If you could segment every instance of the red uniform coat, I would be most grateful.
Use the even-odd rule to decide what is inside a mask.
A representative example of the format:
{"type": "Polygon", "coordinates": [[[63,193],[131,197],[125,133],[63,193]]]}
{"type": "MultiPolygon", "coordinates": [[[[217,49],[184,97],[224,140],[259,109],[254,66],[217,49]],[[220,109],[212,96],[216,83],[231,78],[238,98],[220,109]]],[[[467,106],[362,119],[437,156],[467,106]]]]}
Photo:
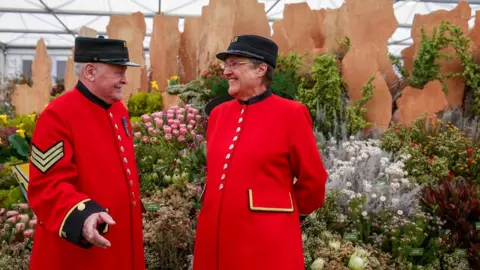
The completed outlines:
{"type": "Polygon", "coordinates": [[[327,174],[323,166],[312,130],[311,118],[306,107],[302,104],[279,97],[268,91],[246,102],[235,100],[221,104],[212,111],[209,121],[207,133],[207,179],[202,208],[199,215],[194,255],[194,270],[262,270],[269,269],[304,270],[304,262],[299,215],[306,215],[321,207],[324,201],[327,174]],[[294,185],[294,176],[298,180],[294,185]]]}
{"type": "Polygon", "coordinates": [[[143,242],[141,204],[139,196],[139,187],[131,128],[126,109],[120,102],[109,105],[95,97],[80,81],[74,89],[65,93],[50,103],[39,117],[32,139],[28,193],[29,203],[39,221],[35,232],[31,262],[31,270],[76,270],[95,269],[136,270],[145,268],[143,242]],[[82,227],[89,214],[107,210],[117,224],[110,226],[103,226],[99,229],[111,243],[111,248],[104,249],[88,244],[82,236],[82,227]]]}

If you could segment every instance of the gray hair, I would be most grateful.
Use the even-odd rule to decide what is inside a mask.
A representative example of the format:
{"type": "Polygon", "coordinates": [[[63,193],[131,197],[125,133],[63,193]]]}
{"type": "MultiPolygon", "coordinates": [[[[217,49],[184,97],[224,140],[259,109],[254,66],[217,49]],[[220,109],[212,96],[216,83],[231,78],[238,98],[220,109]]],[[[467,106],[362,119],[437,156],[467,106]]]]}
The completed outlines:
{"type": "Polygon", "coordinates": [[[250,61],[254,66],[256,68],[262,64],[266,64],[267,66],[267,70],[263,77],[263,84],[264,84],[266,88],[268,88],[270,87],[273,80],[274,72],[275,69],[270,65],[266,63],[263,61],[256,59],[250,59],[250,61]]]}
{"type": "Polygon", "coordinates": [[[81,77],[81,73],[82,73],[85,66],[85,63],[82,63],[74,62],[74,72],[78,79],[79,78],[81,77]]]}

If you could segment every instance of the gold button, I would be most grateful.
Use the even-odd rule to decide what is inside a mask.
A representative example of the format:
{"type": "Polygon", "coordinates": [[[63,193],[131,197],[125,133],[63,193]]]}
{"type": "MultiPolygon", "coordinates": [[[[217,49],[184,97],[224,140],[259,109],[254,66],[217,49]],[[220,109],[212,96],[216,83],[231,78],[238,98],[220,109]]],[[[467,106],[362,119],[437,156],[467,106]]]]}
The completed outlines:
{"type": "Polygon", "coordinates": [[[131,187],[132,185],[133,187],[133,181],[131,180],[129,182],[131,187]]]}
{"type": "Polygon", "coordinates": [[[118,126],[119,125],[115,124],[115,127],[118,131],[118,126]]]}
{"type": "Polygon", "coordinates": [[[131,172],[128,168],[127,170],[127,174],[130,175],[131,175],[131,172]]]}
{"type": "Polygon", "coordinates": [[[124,152],[124,147],[122,145],[120,148],[121,152],[124,152]]]}
{"type": "Polygon", "coordinates": [[[121,140],[121,136],[119,134],[117,137],[120,142],[121,140]]]}
{"type": "Polygon", "coordinates": [[[241,128],[239,126],[236,130],[237,133],[240,132],[241,128]]]}
{"type": "Polygon", "coordinates": [[[125,157],[124,159],[124,162],[127,163],[128,163],[128,161],[125,157]]]}
{"type": "Polygon", "coordinates": [[[233,141],[236,141],[238,138],[238,136],[235,136],[233,139],[233,141]]]}
{"type": "Polygon", "coordinates": [[[223,188],[223,184],[220,184],[219,186],[219,190],[222,190],[223,188]]]}
{"type": "Polygon", "coordinates": [[[226,176],[227,175],[223,174],[222,173],[221,180],[224,180],[226,176]]]}
{"type": "Polygon", "coordinates": [[[79,211],[83,211],[85,209],[85,205],[86,204],[83,203],[79,204],[77,208],[79,211]]]}
{"type": "Polygon", "coordinates": [[[136,206],[136,202],[135,201],[132,203],[134,207],[136,206]]]}
{"type": "Polygon", "coordinates": [[[241,123],[243,120],[243,118],[240,118],[238,122],[239,123],[241,123]]]}
{"type": "Polygon", "coordinates": [[[242,109],[241,112],[242,115],[244,113],[244,109],[242,109]]]}
{"type": "Polygon", "coordinates": [[[134,199],[135,195],[134,192],[132,192],[132,196],[134,199]]]}
{"type": "Polygon", "coordinates": [[[113,118],[113,114],[111,113],[109,114],[111,118],[113,118]]]}
{"type": "Polygon", "coordinates": [[[229,159],[231,155],[230,154],[229,152],[226,157],[226,159],[229,159]]]}
{"type": "Polygon", "coordinates": [[[232,150],[234,146],[232,143],[229,148],[229,150],[232,150]]]}
{"type": "Polygon", "coordinates": [[[227,169],[228,168],[228,164],[224,164],[224,165],[223,169],[227,169]]]}

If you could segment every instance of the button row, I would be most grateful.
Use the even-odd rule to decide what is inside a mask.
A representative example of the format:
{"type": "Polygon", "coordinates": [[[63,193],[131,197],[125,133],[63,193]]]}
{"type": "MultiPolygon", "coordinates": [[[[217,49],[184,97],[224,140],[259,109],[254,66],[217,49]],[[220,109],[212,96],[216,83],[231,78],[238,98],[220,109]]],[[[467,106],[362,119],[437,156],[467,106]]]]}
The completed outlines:
{"type": "MultiPolygon", "coordinates": [[[[223,166],[224,173],[221,175],[221,179],[222,181],[225,180],[226,176],[226,170],[227,170],[229,166],[228,163],[231,157],[231,152],[234,148],[235,147],[234,143],[238,140],[238,135],[235,135],[232,142],[229,147],[229,151],[226,156],[225,158],[226,160],[225,164],[223,166]]],[[[239,126],[236,129],[236,133],[239,133],[241,130],[242,129],[240,125],[243,121],[243,115],[245,110],[243,107],[240,113],[240,117],[238,121],[239,126]]],[[[219,190],[221,190],[224,188],[224,184],[222,182],[219,186],[219,190]]]]}
{"type": "MultiPolygon", "coordinates": [[[[131,195],[133,199],[132,203],[133,207],[136,207],[135,193],[132,190],[131,195]]],[[[127,166],[126,171],[127,175],[130,177],[131,175],[131,171],[127,166]]],[[[123,152],[124,154],[125,150],[123,146],[124,145],[120,145],[120,150],[122,154],[123,152]]],[[[120,143],[122,140],[120,134],[117,134],[117,138],[120,143]]],[[[128,164],[128,159],[125,157],[123,157],[123,160],[125,164],[128,164]]],[[[129,182],[130,187],[133,187],[133,182],[130,178],[129,182]]],[[[115,129],[118,133],[118,125],[116,124],[114,124],[115,129]]],[[[112,118],[113,120],[113,115],[110,111],[109,115],[111,119],[112,118]]],[[[125,166],[126,168],[126,165],[125,166]]]]}

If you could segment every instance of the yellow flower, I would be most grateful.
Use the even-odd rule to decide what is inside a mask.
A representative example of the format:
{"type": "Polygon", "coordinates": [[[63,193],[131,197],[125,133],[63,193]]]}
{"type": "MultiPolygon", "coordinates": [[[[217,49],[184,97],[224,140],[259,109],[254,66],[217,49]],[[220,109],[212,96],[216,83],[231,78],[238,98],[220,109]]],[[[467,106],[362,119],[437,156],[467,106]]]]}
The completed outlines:
{"type": "Polygon", "coordinates": [[[28,115],[30,118],[33,123],[35,121],[35,117],[36,117],[35,113],[28,115]]]}
{"type": "Polygon", "coordinates": [[[174,80],[178,80],[178,76],[174,75],[176,76],[172,76],[173,81],[174,80]]]}
{"type": "Polygon", "coordinates": [[[152,88],[156,90],[160,90],[159,89],[158,85],[156,81],[152,81],[151,84],[152,88]]]}
{"type": "Polygon", "coordinates": [[[25,130],[21,129],[17,129],[16,132],[18,134],[22,137],[24,138],[25,136],[25,130]]]}
{"type": "Polygon", "coordinates": [[[24,123],[20,123],[20,124],[16,126],[17,128],[21,129],[24,125],[24,123]]]}
{"type": "Polygon", "coordinates": [[[7,124],[7,118],[6,114],[2,114],[1,116],[0,114],[0,119],[3,120],[4,123],[7,124]]]}

